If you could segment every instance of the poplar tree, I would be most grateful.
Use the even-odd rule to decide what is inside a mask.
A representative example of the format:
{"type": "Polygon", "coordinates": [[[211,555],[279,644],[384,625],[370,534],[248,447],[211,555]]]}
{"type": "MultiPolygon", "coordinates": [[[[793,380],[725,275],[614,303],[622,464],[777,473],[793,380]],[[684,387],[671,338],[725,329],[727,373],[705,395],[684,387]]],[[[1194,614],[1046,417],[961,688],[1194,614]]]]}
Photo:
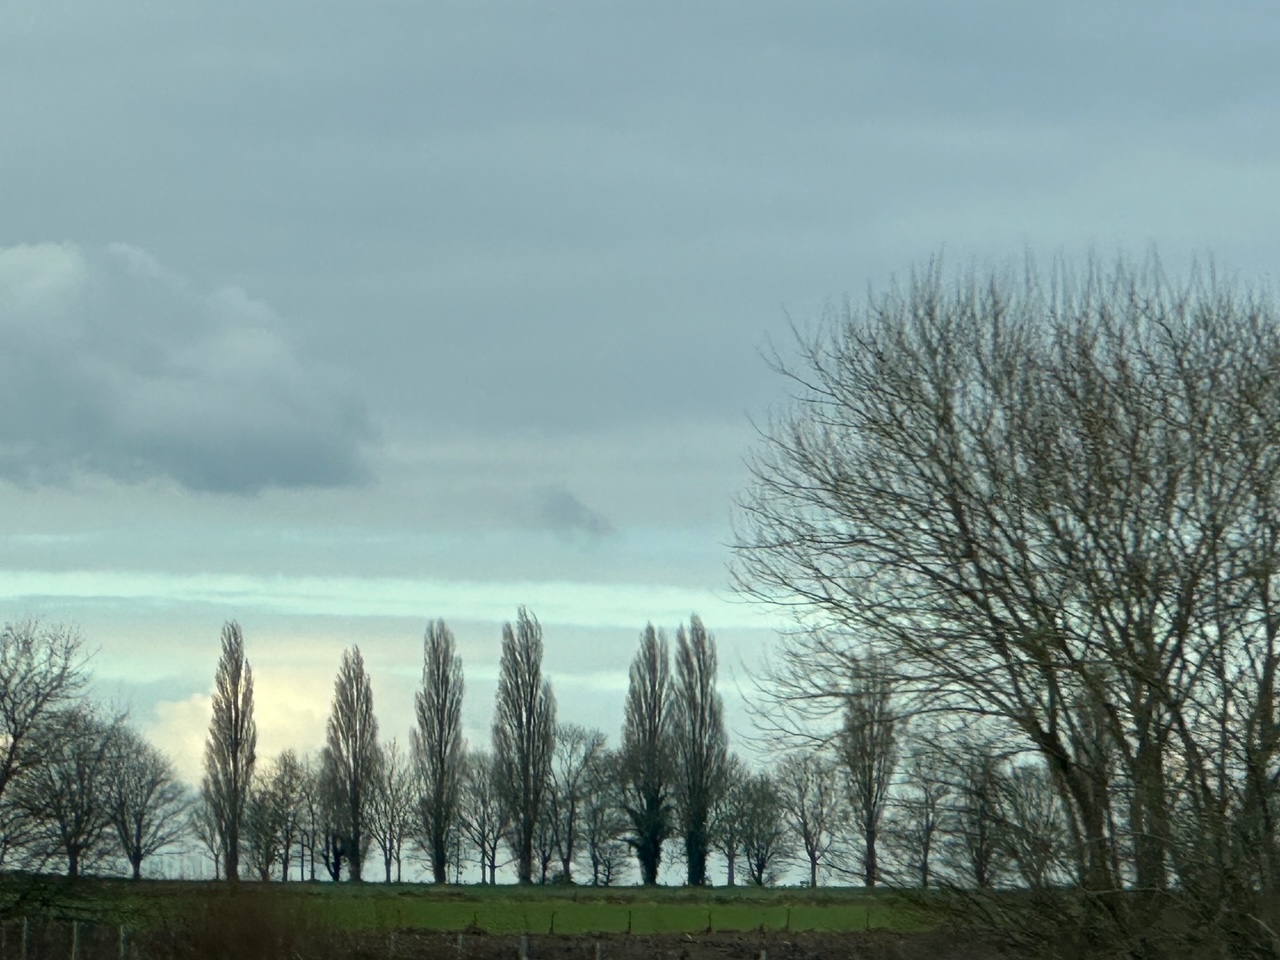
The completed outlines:
{"type": "Polygon", "coordinates": [[[635,851],[644,885],[656,884],[663,843],[671,833],[672,748],[670,659],[665,635],[648,624],[641,635],[639,648],[631,664],[625,708],[623,734],[618,766],[622,789],[622,803],[631,827],[628,843],[635,851]]]}
{"type": "Polygon", "coordinates": [[[374,714],[371,684],[358,645],[344,651],[337,677],[323,754],[324,777],[329,787],[334,823],[341,835],[341,848],[348,862],[349,878],[353,881],[361,881],[364,854],[369,845],[368,821],[376,790],[381,761],[378,743],[378,726],[374,714]]]}
{"type": "Polygon", "coordinates": [[[442,619],[428,623],[424,638],[422,684],[415,697],[416,728],[411,733],[412,750],[420,781],[419,822],[421,838],[431,861],[434,883],[445,883],[447,876],[449,839],[460,815],[461,786],[464,774],[464,761],[461,714],[464,685],[461,657],[456,654],[454,637],[442,619]]]}
{"type": "Polygon", "coordinates": [[[526,884],[532,882],[534,833],[544,810],[544,800],[550,777],[555,738],[555,702],[550,683],[542,679],[541,664],[543,651],[542,630],[536,618],[523,606],[518,609],[517,624],[506,623],[503,628],[501,663],[495,715],[492,731],[497,766],[496,773],[512,822],[512,845],[516,858],[519,883],[526,884]]]}
{"type": "Polygon", "coordinates": [[[243,636],[237,621],[224,623],[221,639],[221,655],[215,676],[215,688],[212,699],[212,716],[205,751],[205,773],[201,789],[217,835],[228,882],[238,882],[242,829],[253,776],[257,735],[254,713],[252,670],[244,654],[243,636]]]}
{"type": "Polygon", "coordinates": [[[691,618],[688,630],[681,626],[676,637],[676,672],[673,703],[673,722],[676,768],[676,802],[685,848],[688,884],[698,886],[706,883],[706,863],[711,843],[710,826],[712,811],[725,788],[727,757],[722,701],[715,688],[717,663],[714,639],[696,615],[691,618]]]}

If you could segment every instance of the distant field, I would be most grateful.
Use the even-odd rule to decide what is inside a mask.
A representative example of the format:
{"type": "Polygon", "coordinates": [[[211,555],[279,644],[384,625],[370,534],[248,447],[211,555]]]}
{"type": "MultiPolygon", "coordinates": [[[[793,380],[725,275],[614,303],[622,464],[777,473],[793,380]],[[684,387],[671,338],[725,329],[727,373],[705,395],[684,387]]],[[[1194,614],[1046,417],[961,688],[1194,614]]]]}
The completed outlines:
{"type": "MultiPolygon", "coordinates": [[[[644,888],[431,886],[418,884],[262,884],[243,882],[237,896],[252,899],[257,906],[353,930],[483,931],[493,934],[544,933],[691,933],[758,930],[848,931],[872,929],[917,930],[932,926],[916,907],[889,893],[870,893],[860,888],[644,888]]],[[[85,880],[72,885],[50,878],[0,880],[0,897],[10,901],[20,894],[33,908],[43,903],[62,913],[100,922],[148,927],[203,911],[223,909],[228,896],[226,886],[209,882],[85,880]]]]}

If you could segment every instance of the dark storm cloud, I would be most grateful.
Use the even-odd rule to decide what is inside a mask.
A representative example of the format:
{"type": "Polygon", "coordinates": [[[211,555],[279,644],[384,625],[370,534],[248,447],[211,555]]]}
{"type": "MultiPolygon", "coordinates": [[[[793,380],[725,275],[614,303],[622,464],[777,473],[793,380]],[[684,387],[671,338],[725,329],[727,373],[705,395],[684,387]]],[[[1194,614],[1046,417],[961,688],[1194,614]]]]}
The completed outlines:
{"type": "Polygon", "coordinates": [[[536,503],[536,516],[538,524],[558,534],[566,536],[585,536],[591,539],[599,539],[613,535],[616,529],[607,518],[586,506],[573,492],[562,487],[539,490],[536,503]]]}
{"type": "Polygon", "coordinates": [[[323,487],[357,483],[366,477],[365,451],[374,434],[362,400],[333,368],[308,358],[294,346],[271,309],[234,286],[203,294],[139,248],[118,244],[91,250],[71,244],[43,243],[0,248],[0,475],[23,484],[64,483],[86,473],[131,483],[166,477],[191,490],[245,494],[273,487],[323,487]]]}

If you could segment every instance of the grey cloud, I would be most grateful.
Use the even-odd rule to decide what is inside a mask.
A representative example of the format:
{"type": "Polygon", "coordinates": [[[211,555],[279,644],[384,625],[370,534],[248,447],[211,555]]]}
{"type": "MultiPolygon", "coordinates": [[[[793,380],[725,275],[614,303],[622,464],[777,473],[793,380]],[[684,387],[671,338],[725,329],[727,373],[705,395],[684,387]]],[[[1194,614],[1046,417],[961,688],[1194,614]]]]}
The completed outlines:
{"type": "Polygon", "coordinates": [[[607,518],[588,507],[571,490],[561,487],[543,489],[537,495],[536,514],[538,524],[563,536],[584,536],[596,540],[611,536],[616,532],[614,526],[607,518]]]}
{"type": "Polygon", "coordinates": [[[0,176],[24,187],[6,199],[5,236],[128,234],[190,272],[233,275],[291,316],[308,318],[308,343],[365,375],[371,404],[411,436],[443,425],[491,433],[530,426],[547,431],[680,421],[693,409],[728,418],[772,400],[777,387],[755,355],[769,328],[783,330],[782,305],[803,317],[810,298],[838,297],[936,250],[1004,254],[1028,244],[1135,244],[1184,237],[1248,268],[1274,258],[1276,124],[1275,4],[1100,3],[1059,6],[1000,0],[962,4],[715,2],[563,5],[556,16],[522,3],[398,4],[369,17],[324,0],[172,6],[74,2],[28,5],[20,27],[0,37],[0,126],[7,134],[0,176]]]}
{"type": "Polygon", "coordinates": [[[64,242],[0,247],[0,476],[25,484],[66,483],[85,473],[131,483],[166,477],[191,490],[249,494],[273,487],[322,487],[354,484],[367,478],[365,455],[376,435],[361,398],[338,371],[303,354],[270,308],[234,286],[203,293],[144,250],[120,244],[93,250],[64,242]]]}

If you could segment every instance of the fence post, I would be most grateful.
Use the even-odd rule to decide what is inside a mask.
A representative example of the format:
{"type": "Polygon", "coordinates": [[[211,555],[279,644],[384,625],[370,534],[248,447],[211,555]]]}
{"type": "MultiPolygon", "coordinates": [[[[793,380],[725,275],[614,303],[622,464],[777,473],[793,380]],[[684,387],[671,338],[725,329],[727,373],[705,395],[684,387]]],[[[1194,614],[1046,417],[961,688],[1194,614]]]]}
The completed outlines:
{"type": "Polygon", "coordinates": [[[527,934],[521,936],[520,943],[520,960],[529,960],[529,939],[527,934]]]}
{"type": "Polygon", "coordinates": [[[79,960],[79,943],[80,925],[78,920],[72,920],[72,927],[71,952],[71,960],[79,960]]]}
{"type": "Polygon", "coordinates": [[[21,951],[21,960],[27,960],[28,956],[29,942],[29,918],[24,915],[22,922],[21,951]]]}

